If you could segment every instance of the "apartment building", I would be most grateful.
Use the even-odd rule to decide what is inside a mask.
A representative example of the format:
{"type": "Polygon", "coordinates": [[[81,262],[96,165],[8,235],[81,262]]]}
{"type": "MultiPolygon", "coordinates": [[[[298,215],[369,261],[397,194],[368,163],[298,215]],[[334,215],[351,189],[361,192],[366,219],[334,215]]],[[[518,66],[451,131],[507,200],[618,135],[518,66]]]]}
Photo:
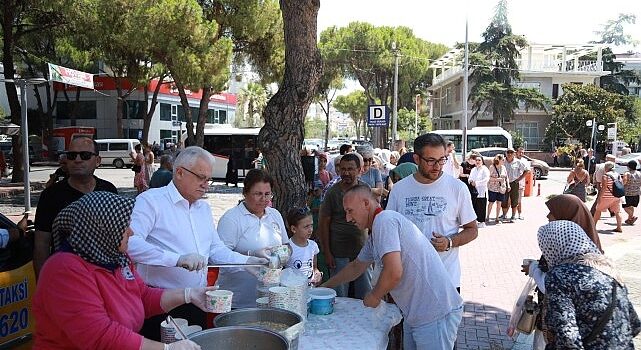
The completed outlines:
{"type": "MultiPolygon", "coordinates": [[[[600,77],[611,73],[603,70],[602,51],[604,46],[600,44],[568,45],[553,45],[531,44],[522,49],[518,60],[520,81],[513,83],[521,87],[536,89],[553,101],[563,94],[562,85],[567,83],[580,84],[598,84],[600,77]],[[585,61],[579,58],[596,53],[596,60],[585,61]]],[[[428,90],[430,94],[430,111],[434,129],[460,129],[463,116],[463,99],[465,95],[463,88],[463,49],[452,49],[430,65],[434,73],[432,86],[428,90]]],[[[508,131],[521,131],[528,150],[537,150],[541,148],[547,125],[550,123],[552,112],[551,105],[548,111],[533,109],[526,111],[522,105],[515,112],[514,118],[499,125],[508,131]]],[[[496,126],[491,114],[480,113],[476,118],[470,119],[473,113],[471,104],[468,102],[468,128],[479,126],[496,126]]],[[[472,86],[470,81],[470,91],[472,86]]]]}

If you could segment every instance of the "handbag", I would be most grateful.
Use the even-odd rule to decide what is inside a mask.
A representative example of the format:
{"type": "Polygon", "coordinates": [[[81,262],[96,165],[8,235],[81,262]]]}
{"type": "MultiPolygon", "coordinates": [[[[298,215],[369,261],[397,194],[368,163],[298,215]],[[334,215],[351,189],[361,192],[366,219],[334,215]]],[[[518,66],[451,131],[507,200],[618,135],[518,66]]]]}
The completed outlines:
{"type": "Polygon", "coordinates": [[[564,189],[563,194],[575,194],[574,191],[576,187],[576,183],[572,182],[574,183],[567,184],[564,189]]]}
{"type": "Polygon", "coordinates": [[[499,193],[504,194],[506,193],[507,189],[506,180],[501,178],[500,175],[500,173],[496,165],[494,165],[497,175],[500,181],[500,184],[499,193]]]}
{"type": "Polygon", "coordinates": [[[514,337],[517,332],[526,334],[530,334],[534,331],[536,324],[536,320],[540,310],[538,303],[534,299],[536,291],[536,284],[532,278],[530,277],[524,286],[513,308],[508,325],[507,333],[510,337],[514,337]]]}
{"type": "Polygon", "coordinates": [[[132,171],[136,173],[139,173],[141,170],[141,166],[136,164],[132,166],[132,171]]]}
{"type": "Polygon", "coordinates": [[[610,190],[613,196],[617,198],[621,198],[625,195],[625,191],[623,183],[621,181],[621,177],[616,178],[616,179],[612,176],[608,174],[608,178],[609,176],[613,181],[612,187],[610,190]]]}

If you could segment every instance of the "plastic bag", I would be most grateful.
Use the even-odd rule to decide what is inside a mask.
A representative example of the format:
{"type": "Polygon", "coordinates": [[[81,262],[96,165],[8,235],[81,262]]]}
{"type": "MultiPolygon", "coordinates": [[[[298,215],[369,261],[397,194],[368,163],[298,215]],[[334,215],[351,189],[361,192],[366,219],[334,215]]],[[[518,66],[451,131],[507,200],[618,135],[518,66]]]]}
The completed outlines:
{"type": "Polygon", "coordinates": [[[533,278],[529,277],[517,299],[512,311],[508,325],[507,334],[511,337],[515,338],[519,332],[516,327],[520,319],[524,309],[525,302],[527,298],[536,288],[536,284],[533,278]]]}

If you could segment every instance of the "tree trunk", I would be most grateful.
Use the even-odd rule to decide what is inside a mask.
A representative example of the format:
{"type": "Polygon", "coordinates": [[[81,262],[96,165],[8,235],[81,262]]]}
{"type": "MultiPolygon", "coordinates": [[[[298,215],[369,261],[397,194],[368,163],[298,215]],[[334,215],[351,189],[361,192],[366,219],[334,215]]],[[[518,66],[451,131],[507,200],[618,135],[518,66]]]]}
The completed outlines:
{"type": "Polygon", "coordinates": [[[182,84],[177,81],[175,81],[176,86],[179,92],[181,103],[184,111],[186,126],[187,138],[186,140],[182,140],[182,134],[180,139],[183,141],[184,145],[194,145],[195,137],[193,129],[193,122],[192,118],[191,111],[184,87],[182,84]]]}
{"type": "MultiPolygon", "coordinates": [[[[3,36],[2,40],[3,44],[3,50],[2,61],[4,68],[4,80],[11,80],[15,78],[14,59],[13,53],[14,37],[13,26],[16,14],[17,6],[15,2],[7,1],[3,6],[2,30],[3,36]]],[[[12,136],[13,158],[13,163],[12,182],[22,182],[24,179],[23,166],[23,157],[21,135],[12,136]]],[[[17,92],[16,85],[12,82],[4,82],[11,114],[11,122],[21,126],[21,107],[17,92]]]]}
{"type": "MultiPolygon", "coordinates": [[[[143,143],[148,143],[150,125],[157,105],[158,104],[157,99],[159,92],[161,86],[166,75],[162,74],[160,77],[158,83],[155,88],[152,96],[152,100],[145,115],[143,122],[143,143]]],[[[144,96],[145,102],[148,101],[148,84],[146,84],[144,90],[144,96]]]]}
{"type": "Polygon", "coordinates": [[[202,87],[202,95],[199,106],[199,113],[197,121],[195,138],[197,146],[203,147],[204,143],[204,129],[206,121],[209,103],[210,98],[213,92],[211,87],[202,87]]]}
{"type": "MultiPolygon", "coordinates": [[[[122,88],[118,78],[114,78],[116,82],[117,98],[116,122],[117,134],[117,138],[123,138],[123,122],[122,118],[123,114],[123,107],[125,102],[122,96],[122,88]]],[[[128,134],[126,138],[130,138],[128,134]]]]}
{"type": "Polygon", "coordinates": [[[321,75],[322,67],[320,53],[317,46],[317,16],[320,5],[319,0],[279,0],[283,17],[285,46],[285,69],[283,81],[276,94],[270,99],[264,111],[265,124],[259,134],[260,148],[266,158],[271,174],[275,179],[274,198],[275,207],[283,214],[293,206],[305,206],[307,189],[303,173],[299,151],[304,135],[303,130],[304,118],[315,94],[321,75]]]}

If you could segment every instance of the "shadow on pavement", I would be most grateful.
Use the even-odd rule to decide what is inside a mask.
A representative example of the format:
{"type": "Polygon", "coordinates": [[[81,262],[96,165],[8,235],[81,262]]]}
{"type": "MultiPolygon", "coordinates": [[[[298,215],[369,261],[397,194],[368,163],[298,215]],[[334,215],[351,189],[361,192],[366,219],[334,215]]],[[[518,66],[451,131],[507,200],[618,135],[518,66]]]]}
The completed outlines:
{"type": "Polygon", "coordinates": [[[457,349],[490,349],[494,350],[505,349],[512,349],[514,342],[506,333],[510,316],[510,312],[499,308],[483,304],[471,302],[464,302],[464,309],[463,318],[459,327],[457,342],[457,349]]]}

